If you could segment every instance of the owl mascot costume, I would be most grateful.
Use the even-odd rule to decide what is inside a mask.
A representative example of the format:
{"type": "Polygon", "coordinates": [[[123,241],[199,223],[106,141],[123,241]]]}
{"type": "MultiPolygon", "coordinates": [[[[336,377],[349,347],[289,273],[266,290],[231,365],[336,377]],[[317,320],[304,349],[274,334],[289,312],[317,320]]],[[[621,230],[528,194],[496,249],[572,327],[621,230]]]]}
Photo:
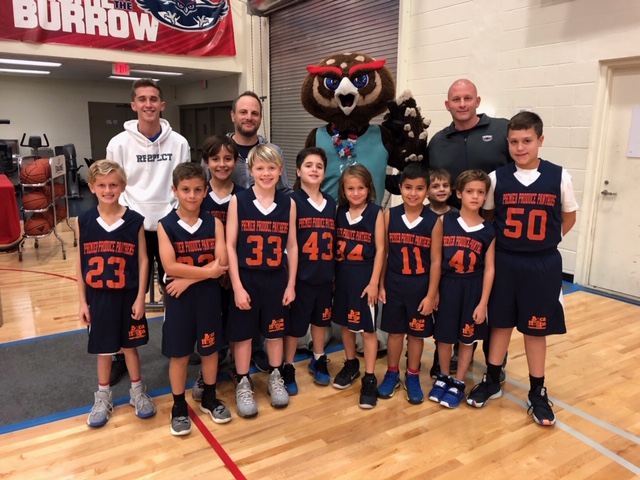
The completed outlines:
{"type": "MultiPolygon", "coordinates": [[[[387,175],[387,165],[402,171],[409,162],[420,161],[428,167],[427,146],[427,129],[429,122],[424,120],[410,92],[406,91],[395,100],[395,81],[384,59],[377,60],[366,54],[356,53],[341,53],[328,56],[315,65],[307,67],[308,74],[303,83],[301,91],[301,102],[306,111],[327,124],[312,130],[307,137],[305,147],[315,146],[323,148],[327,154],[328,162],[322,189],[337,200],[338,181],[343,169],[357,163],[364,165],[371,173],[376,188],[376,203],[382,203],[386,186],[392,193],[399,193],[398,177],[387,175]],[[372,119],[386,112],[382,125],[371,124],[372,119]]],[[[386,334],[378,329],[379,350],[386,350],[386,334]]],[[[362,352],[362,340],[358,334],[357,351],[362,352]]]]}

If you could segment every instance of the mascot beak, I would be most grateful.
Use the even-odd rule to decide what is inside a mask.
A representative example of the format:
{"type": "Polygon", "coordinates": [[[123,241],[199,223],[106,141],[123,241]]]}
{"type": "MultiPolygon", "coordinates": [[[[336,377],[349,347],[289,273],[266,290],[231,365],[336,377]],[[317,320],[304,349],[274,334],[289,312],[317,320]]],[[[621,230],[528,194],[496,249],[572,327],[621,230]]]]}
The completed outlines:
{"type": "Polygon", "coordinates": [[[335,90],[334,95],[339,107],[347,117],[357,105],[360,96],[357,88],[353,84],[348,77],[343,77],[337,89],[335,90]]]}

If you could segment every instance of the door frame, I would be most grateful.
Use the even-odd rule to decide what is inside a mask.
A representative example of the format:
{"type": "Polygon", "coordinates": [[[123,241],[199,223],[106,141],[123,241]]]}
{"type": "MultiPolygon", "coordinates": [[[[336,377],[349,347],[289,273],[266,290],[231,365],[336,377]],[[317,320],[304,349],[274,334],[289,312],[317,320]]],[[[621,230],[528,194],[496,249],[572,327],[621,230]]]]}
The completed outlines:
{"type": "MultiPolygon", "coordinates": [[[[598,76],[596,82],[596,95],[592,117],[586,169],[585,182],[581,210],[580,234],[578,238],[574,279],[575,283],[587,286],[595,286],[589,283],[592,264],[594,244],[594,234],[597,218],[597,207],[605,160],[606,134],[611,101],[611,91],[613,77],[619,69],[634,67],[640,68],[640,56],[600,61],[598,76]]],[[[610,292],[618,295],[627,296],[619,292],[610,292]]],[[[607,291],[601,287],[595,287],[600,290],[607,291]]]]}

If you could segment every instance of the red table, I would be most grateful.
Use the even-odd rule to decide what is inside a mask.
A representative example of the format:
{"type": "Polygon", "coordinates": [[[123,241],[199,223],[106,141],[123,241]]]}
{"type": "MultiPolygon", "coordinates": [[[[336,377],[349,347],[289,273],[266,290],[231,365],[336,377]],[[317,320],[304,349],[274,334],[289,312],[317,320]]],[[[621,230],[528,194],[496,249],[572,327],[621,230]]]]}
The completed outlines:
{"type": "Polygon", "coordinates": [[[15,188],[6,175],[0,175],[0,250],[6,250],[15,247],[21,239],[21,228],[18,208],[16,200],[15,188]]]}

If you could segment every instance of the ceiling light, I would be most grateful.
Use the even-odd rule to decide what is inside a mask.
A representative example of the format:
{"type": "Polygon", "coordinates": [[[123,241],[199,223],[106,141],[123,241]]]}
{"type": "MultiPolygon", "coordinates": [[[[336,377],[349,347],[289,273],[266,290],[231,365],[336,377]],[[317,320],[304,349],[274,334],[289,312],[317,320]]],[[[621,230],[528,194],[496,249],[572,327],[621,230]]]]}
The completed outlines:
{"type": "Polygon", "coordinates": [[[140,74],[158,75],[163,76],[161,75],[168,76],[180,76],[184,74],[180,72],[170,72],[158,71],[144,70],[132,69],[129,71],[134,72],[140,74]]]}
{"type": "Polygon", "coordinates": [[[18,69],[0,68],[0,73],[10,73],[29,74],[33,74],[46,75],[51,73],[48,71],[36,70],[18,69]]]}
{"type": "Polygon", "coordinates": [[[62,63],[51,62],[35,61],[14,59],[10,59],[0,58],[0,63],[4,64],[19,65],[31,66],[48,67],[60,67],[62,63]]]}
{"type": "MultiPolygon", "coordinates": [[[[121,80],[134,81],[139,80],[142,78],[140,77],[120,76],[117,76],[111,75],[113,76],[109,76],[108,79],[114,79],[121,80]]],[[[161,80],[159,79],[153,78],[152,80],[157,82],[161,80]]]]}

